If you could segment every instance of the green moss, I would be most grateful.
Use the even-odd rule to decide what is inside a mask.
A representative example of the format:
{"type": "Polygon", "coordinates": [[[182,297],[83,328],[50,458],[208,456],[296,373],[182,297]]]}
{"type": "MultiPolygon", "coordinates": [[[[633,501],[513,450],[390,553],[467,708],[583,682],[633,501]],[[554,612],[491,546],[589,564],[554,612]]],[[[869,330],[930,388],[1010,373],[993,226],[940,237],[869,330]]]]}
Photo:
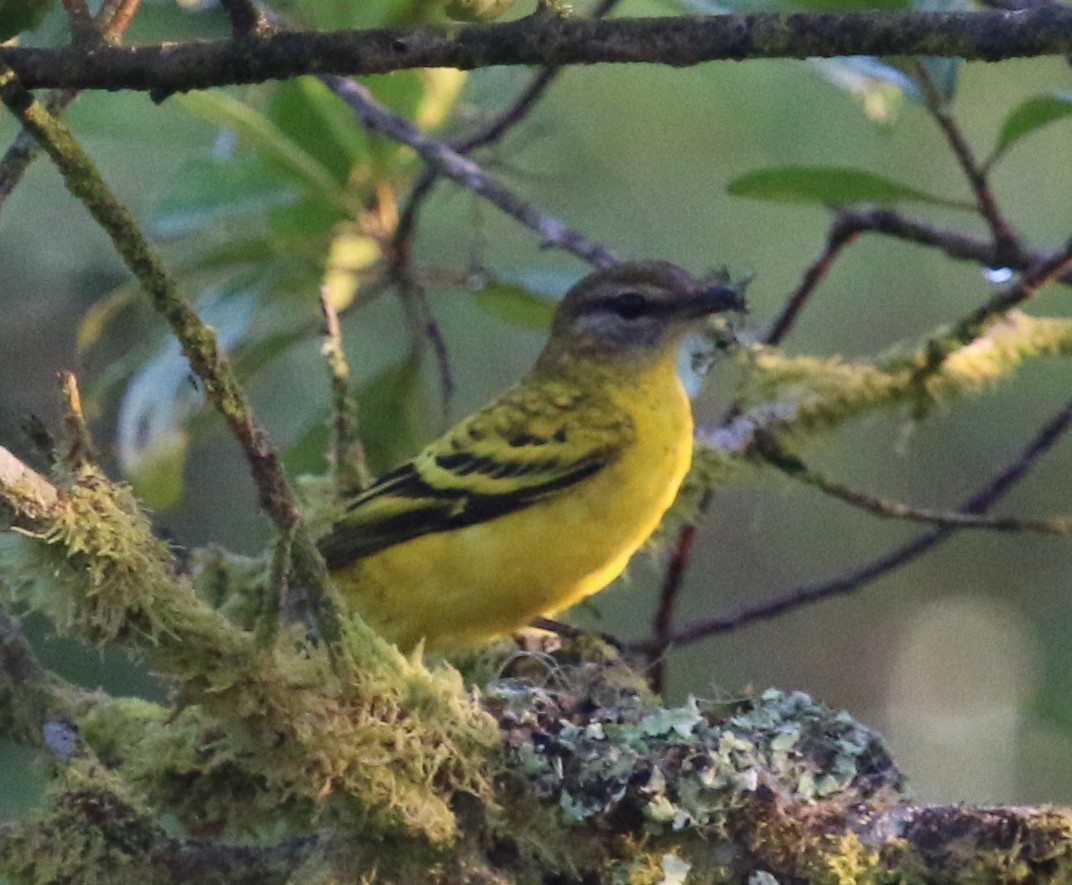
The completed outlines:
{"type": "Polygon", "coordinates": [[[194,826],[247,829],[282,819],[305,829],[320,821],[365,827],[371,834],[418,834],[434,842],[451,839],[456,828],[450,804],[457,791],[490,794],[484,759],[499,738],[496,725],[466,690],[458,673],[446,665],[430,667],[418,658],[407,658],[354,617],[343,620],[346,666],[330,660],[324,647],[310,644],[299,632],[281,634],[268,646],[208,604],[187,579],[176,575],[168,548],[156,539],[128,489],[87,468],[69,490],[70,505],[34,537],[26,574],[51,577],[24,583],[26,601],[48,613],[62,630],[96,642],[119,642],[145,657],[153,668],[174,686],[179,707],[166,708],[126,701],[101,703],[85,723],[92,744],[121,769],[139,794],[194,826]]]}
{"type": "Polygon", "coordinates": [[[0,848],[0,869],[16,882],[40,885],[75,881],[81,885],[123,885],[138,882],[140,877],[131,868],[154,850],[164,836],[140,804],[132,799],[121,781],[92,763],[80,761],[71,764],[50,788],[47,802],[40,814],[6,832],[0,848]]]}

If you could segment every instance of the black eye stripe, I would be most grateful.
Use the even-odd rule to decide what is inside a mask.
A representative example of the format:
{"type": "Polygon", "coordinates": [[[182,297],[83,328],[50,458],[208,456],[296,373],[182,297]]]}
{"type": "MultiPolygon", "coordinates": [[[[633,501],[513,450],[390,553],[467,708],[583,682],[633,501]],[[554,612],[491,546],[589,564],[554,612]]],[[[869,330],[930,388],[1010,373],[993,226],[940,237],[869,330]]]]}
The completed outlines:
{"type": "Polygon", "coordinates": [[[603,297],[592,301],[587,307],[587,312],[612,312],[627,320],[635,319],[660,313],[667,312],[668,305],[662,302],[654,301],[635,291],[627,291],[603,297]]]}
{"type": "Polygon", "coordinates": [[[626,292],[612,296],[610,305],[612,309],[625,319],[634,319],[651,312],[651,303],[642,295],[636,292],[626,292]]]}

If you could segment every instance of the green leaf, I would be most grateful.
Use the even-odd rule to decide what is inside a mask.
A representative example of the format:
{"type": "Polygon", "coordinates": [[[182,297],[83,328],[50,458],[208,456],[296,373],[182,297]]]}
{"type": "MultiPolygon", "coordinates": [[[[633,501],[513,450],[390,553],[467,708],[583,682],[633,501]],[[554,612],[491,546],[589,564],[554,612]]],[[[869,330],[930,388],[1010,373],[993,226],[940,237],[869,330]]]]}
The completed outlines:
{"type": "Polygon", "coordinates": [[[727,185],[727,192],[735,196],[782,202],[816,203],[826,205],[842,205],[865,202],[881,204],[908,202],[931,204],[972,211],[974,207],[967,203],[946,199],[867,171],[843,167],[828,167],[789,166],[754,171],[736,178],[727,185]]]}
{"type": "Polygon", "coordinates": [[[1063,94],[1041,95],[1027,100],[1014,109],[1006,119],[990,161],[992,163],[1006,152],[1013,144],[1039,128],[1061,119],[1072,116],[1072,92],[1063,94]]]}
{"type": "Polygon", "coordinates": [[[316,78],[302,77],[280,84],[273,97],[268,115],[285,135],[332,174],[340,188],[350,183],[353,166],[370,160],[370,146],[364,131],[353,112],[316,78]]]}
{"type": "Polygon", "coordinates": [[[354,204],[329,169],[302,148],[268,117],[223,91],[185,93],[178,98],[183,107],[198,116],[235,131],[243,143],[282,173],[314,193],[321,199],[349,215],[359,214],[361,207],[354,204]]]}
{"type": "Polygon", "coordinates": [[[187,161],[173,180],[152,214],[152,233],[157,236],[181,235],[204,229],[222,221],[250,215],[261,216],[267,209],[293,204],[302,192],[293,181],[267,165],[259,155],[244,154],[227,159],[205,156],[195,157],[187,161]]]}
{"type": "Polygon", "coordinates": [[[498,281],[492,281],[474,294],[475,303],[482,310],[491,315],[512,325],[544,332],[549,328],[556,306],[554,302],[520,285],[498,281]]]}
{"type": "Polygon", "coordinates": [[[357,392],[359,431],[373,474],[381,474],[416,452],[429,438],[429,428],[426,424],[429,411],[420,369],[420,361],[414,353],[406,359],[383,370],[358,387],[357,392]]]}

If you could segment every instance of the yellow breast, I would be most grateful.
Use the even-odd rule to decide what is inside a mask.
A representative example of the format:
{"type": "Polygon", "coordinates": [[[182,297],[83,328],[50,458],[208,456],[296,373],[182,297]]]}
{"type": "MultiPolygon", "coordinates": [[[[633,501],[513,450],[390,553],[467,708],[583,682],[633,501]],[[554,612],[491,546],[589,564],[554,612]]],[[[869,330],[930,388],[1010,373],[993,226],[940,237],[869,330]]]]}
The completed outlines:
{"type": "Polygon", "coordinates": [[[691,407],[670,360],[621,387],[609,386],[608,393],[634,427],[634,436],[611,466],[563,491],[510,514],[455,530],[422,535],[373,554],[336,576],[341,589],[370,624],[403,647],[412,647],[423,638],[428,649],[445,650],[476,644],[523,627],[536,616],[553,614],[602,589],[622,572],[633,554],[653,532],[674,499],[691,461],[693,432],[691,407]]]}

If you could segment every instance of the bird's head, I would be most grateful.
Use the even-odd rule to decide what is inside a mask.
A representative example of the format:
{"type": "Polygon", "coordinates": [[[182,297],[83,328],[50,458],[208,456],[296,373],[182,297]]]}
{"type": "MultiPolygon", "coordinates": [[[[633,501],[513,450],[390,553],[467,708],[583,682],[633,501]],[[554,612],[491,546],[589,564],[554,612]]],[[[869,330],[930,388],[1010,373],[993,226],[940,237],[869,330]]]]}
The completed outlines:
{"type": "Polygon", "coordinates": [[[659,355],[675,352],[687,331],[708,315],[730,310],[744,311],[744,298],[733,288],[702,283],[674,264],[663,261],[636,261],[622,263],[593,272],[579,281],[567,294],[558,307],[553,322],[548,351],[552,353],[594,351],[611,358],[620,355],[628,358],[644,354],[659,355]]]}

